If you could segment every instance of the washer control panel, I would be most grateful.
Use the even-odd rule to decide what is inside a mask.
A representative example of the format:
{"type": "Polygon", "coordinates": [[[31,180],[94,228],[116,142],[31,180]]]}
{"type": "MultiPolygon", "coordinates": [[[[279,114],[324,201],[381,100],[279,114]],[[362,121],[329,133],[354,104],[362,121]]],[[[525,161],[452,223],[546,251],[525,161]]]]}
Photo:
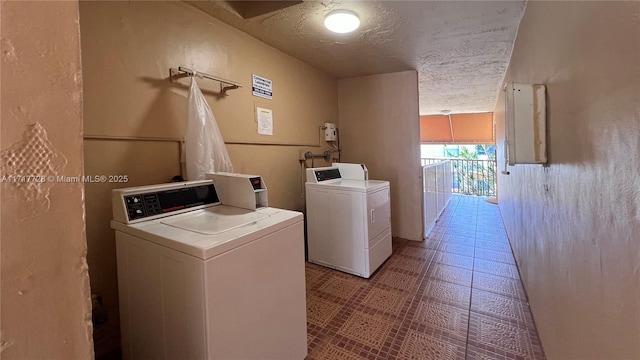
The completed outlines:
{"type": "Polygon", "coordinates": [[[169,213],[197,206],[211,204],[219,202],[218,196],[213,184],[166,190],[139,194],[135,194],[124,196],[124,200],[128,219],[130,221],[169,213]]]}
{"type": "Polygon", "coordinates": [[[315,177],[317,182],[320,182],[329,180],[340,179],[341,175],[339,169],[335,168],[331,169],[323,170],[316,170],[315,173],[315,177]]]}
{"type": "Polygon", "coordinates": [[[262,189],[262,181],[261,177],[250,177],[249,179],[252,186],[254,190],[257,190],[262,189]]]}

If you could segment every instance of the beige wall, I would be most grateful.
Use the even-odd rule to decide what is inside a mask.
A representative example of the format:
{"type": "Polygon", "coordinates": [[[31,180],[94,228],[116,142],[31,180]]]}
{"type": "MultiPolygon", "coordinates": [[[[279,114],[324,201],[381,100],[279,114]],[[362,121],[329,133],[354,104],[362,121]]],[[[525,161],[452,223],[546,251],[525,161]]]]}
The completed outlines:
{"type": "MultiPolygon", "coordinates": [[[[549,166],[519,165],[510,168],[511,176],[499,176],[500,207],[522,276],[545,351],[549,359],[640,359],[640,126],[640,2],[529,2],[518,35],[506,81],[546,84],[548,94],[549,166]]],[[[502,96],[495,111],[500,146],[498,158],[502,159],[504,131],[503,100],[502,96]]]]}
{"type": "MultiPolygon", "coordinates": [[[[219,83],[208,80],[198,80],[219,125],[236,172],[262,175],[268,185],[270,206],[299,210],[304,210],[303,166],[298,160],[299,152],[321,153],[328,148],[327,143],[320,139],[320,127],[326,122],[338,122],[337,80],[221,22],[182,2],[81,2],[80,9],[85,106],[85,170],[87,174],[100,175],[123,174],[129,177],[129,183],[87,184],[87,232],[92,291],[102,295],[109,310],[110,321],[96,333],[96,348],[98,353],[113,346],[118,337],[117,288],[114,236],[109,224],[111,217],[110,191],[114,188],[167,182],[180,172],[180,142],[186,131],[188,79],[181,79],[179,84],[169,83],[169,67],[185,66],[242,83],[244,88],[229,91],[227,96],[219,96],[219,83]],[[258,135],[254,112],[256,105],[272,109],[274,117],[274,136],[258,135]],[[251,74],[263,76],[273,81],[273,101],[251,96],[251,74]],[[167,141],[148,141],[139,138],[167,139],[167,141]]],[[[316,167],[328,164],[321,160],[316,160],[316,167]]]]}
{"type": "Polygon", "coordinates": [[[343,152],[341,161],[367,164],[370,179],[390,180],[391,192],[392,228],[393,236],[400,237],[411,240],[422,240],[422,214],[420,153],[417,72],[412,71],[345,79],[339,81],[339,96],[340,132],[343,152]]]}
{"type": "Polygon", "coordinates": [[[85,259],[86,247],[82,183],[56,183],[55,176],[77,176],[82,174],[82,84],[77,2],[30,2],[2,1],[1,7],[2,58],[1,107],[2,175],[44,176],[44,182],[29,180],[17,183],[9,181],[2,182],[1,233],[1,337],[0,358],[7,359],[88,359],[93,357],[91,337],[91,307],[87,266],[85,259]]]}

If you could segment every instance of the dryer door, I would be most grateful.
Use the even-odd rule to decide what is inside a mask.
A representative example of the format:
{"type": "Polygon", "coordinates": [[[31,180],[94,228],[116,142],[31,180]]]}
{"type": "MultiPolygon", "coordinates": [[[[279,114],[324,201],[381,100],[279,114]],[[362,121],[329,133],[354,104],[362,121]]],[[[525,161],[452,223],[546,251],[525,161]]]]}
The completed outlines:
{"type": "Polygon", "coordinates": [[[380,234],[384,231],[390,228],[391,224],[390,211],[390,200],[389,187],[384,187],[384,188],[367,194],[368,233],[368,241],[369,243],[380,234]]]}

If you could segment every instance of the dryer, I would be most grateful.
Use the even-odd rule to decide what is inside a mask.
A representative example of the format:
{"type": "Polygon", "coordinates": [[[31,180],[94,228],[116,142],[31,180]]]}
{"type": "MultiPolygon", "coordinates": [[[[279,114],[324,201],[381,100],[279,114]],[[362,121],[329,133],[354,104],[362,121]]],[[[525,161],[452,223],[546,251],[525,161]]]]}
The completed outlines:
{"type": "Polygon", "coordinates": [[[304,359],[307,353],[303,217],[302,213],[267,207],[252,210],[220,204],[214,181],[206,180],[113,190],[112,196],[114,220],[110,223],[116,234],[117,259],[123,359],[304,359]]]}
{"type": "Polygon", "coordinates": [[[375,271],[392,253],[391,238],[390,187],[388,181],[366,180],[366,167],[360,164],[335,164],[331,167],[309,168],[306,172],[307,182],[305,183],[306,197],[307,247],[309,262],[321,265],[366,278],[370,277],[375,271]],[[344,178],[343,173],[350,174],[350,178],[344,178]]]}

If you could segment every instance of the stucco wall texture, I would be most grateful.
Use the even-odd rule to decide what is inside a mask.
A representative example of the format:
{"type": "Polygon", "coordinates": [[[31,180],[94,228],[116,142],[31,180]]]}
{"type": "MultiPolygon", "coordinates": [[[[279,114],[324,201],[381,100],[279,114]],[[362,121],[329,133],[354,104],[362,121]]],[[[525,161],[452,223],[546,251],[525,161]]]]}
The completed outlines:
{"type": "Polygon", "coordinates": [[[1,332],[0,355],[1,359],[88,359],[93,358],[90,292],[86,254],[83,190],[83,183],[68,183],[58,180],[58,176],[75,177],[83,173],[82,140],[82,83],[78,18],[78,5],[77,1],[43,2],[2,1],[0,5],[2,44],[1,69],[1,122],[2,174],[4,178],[1,188],[1,332]],[[13,181],[10,176],[25,176],[13,181]]]}
{"type": "MultiPolygon", "coordinates": [[[[549,166],[519,165],[508,168],[512,175],[499,177],[499,205],[524,283],[546,355],[551,359],[640,359],[640,223],[640,2],[529,2],[519,30],[506,80],[521,83],[547,84],[548,142],[549,166]]],[[[504,120],[504,96],[500,96],[495,112],[498,138],[498,159],[503,159],[504,120]]]]}

